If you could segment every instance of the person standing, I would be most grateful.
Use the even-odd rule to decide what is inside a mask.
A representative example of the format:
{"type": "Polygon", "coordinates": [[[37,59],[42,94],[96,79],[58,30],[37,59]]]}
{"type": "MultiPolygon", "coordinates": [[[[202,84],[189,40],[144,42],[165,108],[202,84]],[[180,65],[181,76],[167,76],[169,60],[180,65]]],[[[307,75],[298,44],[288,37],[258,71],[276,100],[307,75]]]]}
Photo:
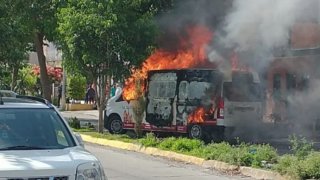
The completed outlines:
{"type": "Polygon", "coordinates": [[[122,88],[121,88],[119,83],[116,83],[116,88],[115,95],[118,95],[122,93],[122,88]]]}
{"type": "Polygon", "coordinates": [[[113,97],[115,96],[116,89],[116,85],[114,83],[111,88],[111,95],[110,93],[111,97],[113,97]]]}
{"type": "Polygon", "coordinates": [[[89,105],[90,104],[94,104],[95,100],[95,91],[93,87],[92,86],[94,85],[90,85],[88,89],[87,90],[87,94],[86,92],[87,96],[89,105]]]}

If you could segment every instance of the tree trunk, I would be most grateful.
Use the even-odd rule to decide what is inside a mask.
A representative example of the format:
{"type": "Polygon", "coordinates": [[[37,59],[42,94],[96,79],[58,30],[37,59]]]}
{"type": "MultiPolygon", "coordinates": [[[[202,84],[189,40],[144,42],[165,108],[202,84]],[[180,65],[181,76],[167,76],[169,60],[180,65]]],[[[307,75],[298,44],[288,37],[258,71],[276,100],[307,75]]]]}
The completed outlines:
{"type": "Polygon", "coordinates": [[[12,80],[11,85],[11,89],[13,92],[15,88],[17,84],[18,68],[19,70],[18,66],[13,66],[12,69],[12,80]]]}
{"type": "Polygon", "coordinates": [[[51,87],[47,71],[46,64],[46,59],[44,55],[43,48],[43,40],[44,36],[40,33],[39,32],[35,32],[34,37],[34,41],[36,48],[38,59],[40,70],[40,80],[42,88],[42,94],[44,98],[51,102],[51,87]]]}
{"type": "Polygon", "coordinates": [[[98,131],[99,133],[103,133],[104,125],[104,116],[103,112],[104,112],[106,101],[106,76],[104,75],[100,75],[98,79],[95,83],[96,83],[98,87],[95,89],[97,89],[96,98],[97,107],[99,112],[98,131]]]}

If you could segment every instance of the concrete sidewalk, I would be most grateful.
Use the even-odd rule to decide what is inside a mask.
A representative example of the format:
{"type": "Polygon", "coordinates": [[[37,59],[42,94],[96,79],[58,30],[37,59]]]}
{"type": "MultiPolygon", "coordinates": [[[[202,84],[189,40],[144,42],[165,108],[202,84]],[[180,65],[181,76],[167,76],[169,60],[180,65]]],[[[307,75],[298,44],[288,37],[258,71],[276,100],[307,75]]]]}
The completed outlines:
{"type": "Polygon", "coordinates": [[[98,121],[99,116],[98,112],[99,114],[98,110],[85,110],[81,111],[61,111],[61,115],[62,114],[64,118],[70,118],[75,117],[79,119],[86,120],[98,121]]]}
{"type": "Polygon", "coordinates": [[[97,126],[99,117],[99,113],[98,110],[85,110],[81,111],[60,111],[60,112],[65,119],[68,120],[75,117],[80,120],[81,125],[85,125],[85,124],[89,123],[95,126],[97,126]]]}

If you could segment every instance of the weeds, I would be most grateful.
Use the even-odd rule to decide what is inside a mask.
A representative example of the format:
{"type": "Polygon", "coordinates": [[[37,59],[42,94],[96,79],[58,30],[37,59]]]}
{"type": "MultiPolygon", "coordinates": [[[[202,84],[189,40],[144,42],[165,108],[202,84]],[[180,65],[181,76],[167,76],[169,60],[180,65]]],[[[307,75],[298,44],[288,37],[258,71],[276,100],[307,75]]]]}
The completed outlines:
{"type": "Polygon", "coordinates": [[[159,144],[158,140],[154,135],[153,133],[147,133],[145,138],[140,139],[139,141],[143,146],[148,147],[155,147],[159,144]]]}
{"type": "MultiPolygon", "coordinates": [[[[146,147],[155,147],[160,149],[167,150],[199,157],[209,160],[217,160],[240,166],[248,166],[260,168],[271,169],[282,174],[288,175],[293,179],[320,179],[320,152],[315,152],[312,147],[314,146],[304,138],[293,136],[290,137],[291,148],[292,154],[290,154],[279,156],[274,148],[269,145],[255,145],[242,143],[238,140],[237,145],[231,145],[227,142],[217,143],[213,143],[205,145],[202,141],[192,139],[171,137],[162,139],[158,138],[152,133],[147,133],[145,137],[138,139],[133,139],[125,135],[112,135],[108,133],[102,134],[94,132],[86,132],[84,134],[90,135],[96,137],[134,143],[139,143],[146,147]]],[[[82,129],[78,130],[76,131],[81,131],[82,129]]]]}
{"type": "Polygon", "coordinates": [[[300,159],[302,159],[308,155],[313,151],[313,143],[308,141],[303,137],[298,137],[295,135],[293,135],[289,137],[289,141],[291,145],[290,148],[294,155],[300,159]]]}
{"type": "Polygon", "coordinates": [[[80,129],[81,127],[80,122],[77,117],[72,117],[69,119],[69,123],[70,127],[76,129],[80,129]]]}

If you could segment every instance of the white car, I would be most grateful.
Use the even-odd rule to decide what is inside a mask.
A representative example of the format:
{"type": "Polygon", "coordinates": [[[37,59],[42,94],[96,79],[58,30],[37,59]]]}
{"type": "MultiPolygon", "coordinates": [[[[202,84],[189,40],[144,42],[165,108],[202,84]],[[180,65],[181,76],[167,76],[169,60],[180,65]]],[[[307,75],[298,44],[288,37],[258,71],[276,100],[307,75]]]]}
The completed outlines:
{"type": "Polygon", "coordinates": [[[18,94],[13,91],[7,90],[0,90],[0,95],[3,97],[16,97],[18,94]]]}
{"type": "Polygon", "coordinates": [[[44,100],[33,97],[26,97],[20,96],[16,98],[0,97],[0,180],[56,180],[75,180],[96,179],[103,180],[107,179],[105,175],[102,167],[98,159],[84,148],[82,140],[80,136],[72,132],[67,123],[62,117],[54,106],[44,100]]]}

